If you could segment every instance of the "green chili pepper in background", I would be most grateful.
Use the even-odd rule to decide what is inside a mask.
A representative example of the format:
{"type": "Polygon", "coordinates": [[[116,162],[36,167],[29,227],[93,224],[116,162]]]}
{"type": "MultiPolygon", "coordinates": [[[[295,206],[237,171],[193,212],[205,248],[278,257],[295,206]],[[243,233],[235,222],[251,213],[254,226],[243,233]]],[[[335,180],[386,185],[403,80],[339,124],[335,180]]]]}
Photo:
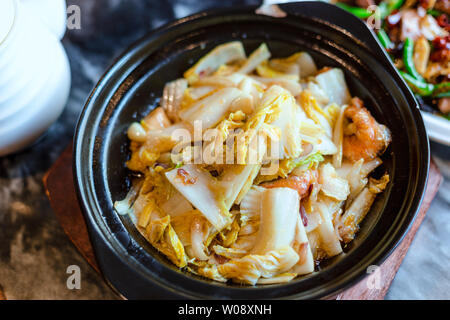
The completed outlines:
{"type": "Polygon", "coordinates": [[[389,37],[385,31],[384,29],[380,29],[377,33],[378,38],[383,46],[384,48],[388,49],[392,49],[393,47],[393,45],[389,37]]]}
{"type": "Polygon", "coordinates": [[[386,18],[391,12],[400,8],[403,4],[405,0],[389,0],[387,1],[382,1],[378,6],[378,10],[374,12],[374,11],[363,8],[351,6],[344,3],[339,3],[341,2],[336,3],[337,6],[349,12],[362,19],[366,19],[375,14],[382,19],[386,18]]]}
{"type": "Polygon", "coordinates": [[[404,1],[405,0],[389,0],[385,1],[382,1],[378,6],[379,14],[381,19],[383,19],[390,15],[393,11],[398,9],[403,5],[404,1]]]}
{"type": "Polygon", "coordinates": [[[382,1],[378,6],[378,10],[374,13],[381,19],[382,19],[386,18],[389,15],[392,10],[389,10],[389,6],[387,2],[382,1]]]}
{"type": "Polygon", "coordinates": [[[420,80],[418,80],[409,74],[402,71],[399,71],[405,80],[409,85],[413,91],[421,96],[429,96],[433,93],[435,86],[432,84],[430,84],[420,80]]]}
{"type": "Polygon", "coordinates": [[[443,14],[443,12],[433,9],[429,9],[431,10],[427,10],[427,13],[433,16],[433,17],[437,17],[443,14]]]}
{"type": "Polygon", "coordinates": [[[422,76],[418,73],[415,67],[413,58],[414,42],[411,38],[407,38],[405,42],[404,41],[403,56],[403,61],[406,69],[409,74],[416,79],[420,81],[424,82],[424,80],[422,76]]]}
{"type": "Polygon", "coordinates": [[[405,0],[389,0],[387,1],[383,1],[378,5],[378,9],[376,12],[363,8],[351,6],[344,3],[339,3],[341,2],[336,3],[337,6],[349,12],[362,19],[370,18],[374,13],[378,15],[382,20],[392,13],[392,11],[399,9],[403,4],[405,0]]]}
{"type": "Polygon", "coordinates": [[[436,95],[433,95],[434,98],[445,98],[450,97],[450,91],[446,91],[448,92],[443,92],[436,95]]]}
{"type": "Polygon", "coordinates": [[[368,18],[369,17],[373,14],[373,12],[366,9],[352,6],[342,3],[337,3],[336,5],[342,9],[347,11],[353,14],[359,18],[364,19],[368,18]]]}
{"type": "Polygon", "coordinates": [[[438,98],[450,97],[450,82],[445,82],[435,85],[435,87],[433,93],[433,97],[438,98]]]}
{"type": "Polygon", "coordinates": [[[392,11],[400,9],[403,4],[404,4],[404,0],[389,0],[388,3],[388,8],[390,11],[389,15],[392,11]]]}
{"type": "Polygon", "coordinates": [[[435,92],[439,93],[447,91],[450,91],[450,82],[442,82],[444,83],[437,84],[435,87],[435,92]]]}

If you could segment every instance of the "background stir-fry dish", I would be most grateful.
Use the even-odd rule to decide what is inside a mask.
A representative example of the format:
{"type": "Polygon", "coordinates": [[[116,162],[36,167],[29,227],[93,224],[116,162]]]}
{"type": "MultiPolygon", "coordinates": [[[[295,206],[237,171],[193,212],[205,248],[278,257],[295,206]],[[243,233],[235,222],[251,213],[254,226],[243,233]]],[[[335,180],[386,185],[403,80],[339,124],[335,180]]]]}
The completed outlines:
{"type": "Polygon", "coordinates": [[[367,19],[375,14],[371,6],[378,5],[376,16],[382,20],[381,27],[377,32],[378,38],[390,55],[400,72],[415,94],[424,110],[439,114],[450,120],[450,22],[449,18],[450,10],[450,0],[386,0],[382,1],[370,0],[341,1],[337,5],[363,19],[367,19]]]}
{"type": "Polygon", "coordinates": [[[263,43],[247,57],[242,43],[235,41],[218,46],[185,72],[183,77],[166,84],[159,106],[140,122],[133,123],[128,130],[131,154],[127,167],[139,174],[126,198],[115,203],[116,210],[123,215],[129,215],[143,236],[175,265],[202,276],[222,282],[230,280],[249,285],[288,282],[297,276],[314,272],[317,262],[341,253],[346,244],[353,240],[361,222],[369,211],[376,195],[384,191],[389,181],[387,172],[372,178],[373,171],[383,163],[380,158],[391,141],[390,130],[375,120],[359,98],[350,96],[342,69],[325,67],[319,70],[311,56],[305,52],[299,52],[285,58],[272,58],[267,46],[263,43]],[[184,132],[190,139],[178,139],[184,132]]]}

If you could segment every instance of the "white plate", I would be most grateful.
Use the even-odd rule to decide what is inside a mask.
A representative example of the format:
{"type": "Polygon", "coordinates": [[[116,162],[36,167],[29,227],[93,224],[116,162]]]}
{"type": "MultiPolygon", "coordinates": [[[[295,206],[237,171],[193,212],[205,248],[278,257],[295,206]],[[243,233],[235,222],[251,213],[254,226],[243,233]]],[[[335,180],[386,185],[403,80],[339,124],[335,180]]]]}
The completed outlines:
{"type": "Polygon", "coordinates": [[[15,11],[14,4],[12,0],[0,0],[0,45],[7,36],[14,22],[15,11]]]}
{"type": "Polygon", "coordinates": [[[421,111],[422,115],[429,138],[431,140],[445,145],[450,146],[450,121],[444,118],[427,112],[421,111]]]}

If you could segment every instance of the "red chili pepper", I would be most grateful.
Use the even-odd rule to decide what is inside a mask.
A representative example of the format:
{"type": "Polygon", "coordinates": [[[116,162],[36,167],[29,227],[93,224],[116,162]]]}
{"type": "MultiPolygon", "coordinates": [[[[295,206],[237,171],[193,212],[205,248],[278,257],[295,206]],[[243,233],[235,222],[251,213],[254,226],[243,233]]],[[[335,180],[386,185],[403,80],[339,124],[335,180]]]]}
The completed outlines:
{"type": "Polygon", "coordinates": [[[449,49],[450,49],[450,36],[445,36],[447,37],[436,37],[433,41],[433,45],[436,50],[449,49]]]}
{"type": "Polygon", "coordinates": [[[444,61],[450,60],[450,49],[445,48],[443,49],[437,50],[432,53],[430,57],[431,60],[435,62],[444,61]]]}
{"type": "Polygon", "coordinates": [[[450,31],[450,23],[447,15],[446,14],[442,14],[436,19],[439,26],[443,28],[447,31],[450,31]]]}

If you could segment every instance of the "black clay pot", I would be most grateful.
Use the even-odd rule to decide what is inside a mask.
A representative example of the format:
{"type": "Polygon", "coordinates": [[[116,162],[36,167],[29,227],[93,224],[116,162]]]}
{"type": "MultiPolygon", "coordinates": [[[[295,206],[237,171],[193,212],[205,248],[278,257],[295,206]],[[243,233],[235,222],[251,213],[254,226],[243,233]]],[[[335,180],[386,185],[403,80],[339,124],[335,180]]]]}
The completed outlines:
{"type": "Polygon", "coordinates": [[[423,122],[415,99],[391,63],[371,31],[357,18],[334,6],[319,2],[302,2],[279,5],[288,14],[283,19],[254,14],[256,7],[241,7],[232,9],[203,12],[174,22],[152,32],[129,49],[106,73],[92,92],[79,120],[75,139],[74,168],[75,182],[98,262],[106,279],[126,297],[131,299],[162,298],[270,299],[275,298],[321,298],[335,293],[364,278],[370,265],[379,265],[393,250],[408,230],[416,215],[424,193],[429,165],[429,146],[423,122]],[[179,270],[148,244],[138,232],[128,217],[119,216],[113,209],[114,201],[123,199],[129,188],[129,173],[124,165],[129,156],[126,132],[128,125],[145,115],[157,105],[165,83],[181,76],[188,67],[216,45],[236,39],[242,40],[249,53],[262,42],[266,42],[274,56],[283,57],[300,50],[309,51],[320,66],[336,66],[343,69],[352,93],[362,98],[375,117],[391,129],[394,140],[384,156],[384,165],[379,171],[388,171],[392,181],[385,192],[377,197],[355,240],[345,248],[345,252],[321,265],[321,270],[310,275],[298,278],[286,284],[250,287],[213,282],[179,270]]]}

